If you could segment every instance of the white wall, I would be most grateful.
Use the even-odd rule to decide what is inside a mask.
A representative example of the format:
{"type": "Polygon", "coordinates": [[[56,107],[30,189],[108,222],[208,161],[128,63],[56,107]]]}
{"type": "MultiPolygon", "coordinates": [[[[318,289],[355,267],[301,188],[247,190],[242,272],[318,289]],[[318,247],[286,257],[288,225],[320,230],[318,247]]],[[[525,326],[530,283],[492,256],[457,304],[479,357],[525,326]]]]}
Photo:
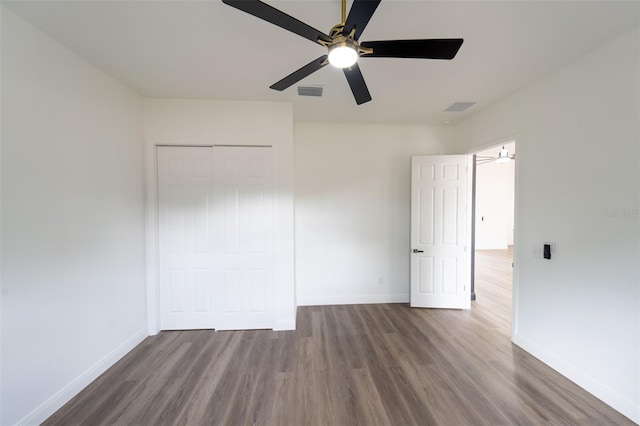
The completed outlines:
{"type": "Polygon", "coordinates": [[[295,127],[296,206],[295,211],[296,237],[296,273],[297,301],[299,305],[404,302],[409,301],[410,223],[410,156],[416,154],[442,154],[446,143],[451,139],[451,129],[442,127],[424,127],[373,125],[344,125],[298,123],[295,127]]]}
{"type": "MultiPolygon", "coordinates": [[[[276,219],[274,240],[275,250],[275,308],[274,329],[295,329],[295,305],[293,235],[293,116],[291,104],[266,102],[239,102],[204,100],[184,100],[146,99],[144,103],[144,130],[147,147],[147,186],[148,206],[156,206],[156,145],[272,145],[274,152],[274,192],[276,199],[274,214],[276,219]]],[[[157,268],[157,247],[156,238],[157,220],[155,207],[149,207],[147,219],[148,241],[148,290],[150,307],[149,324],[151,334],[158,332],[158,298],[156,274],[157,268]]]]}
{"type": "Polygon", "coordinates": [[[490,107],[458,125],[458,152],[465,152],[517,133],[515,275],[517,315],[514,332],[515,342],[635,421],[640,423],[640,351],[639,202],[639,130],[640,104],[639,35],[637,30],[599,49],[520,92],[490,107]],[[557,251],[549,261],[533,256],[533,249],[541,249],[545,241],[556,243],[557,251]]]}
{"type": "Polygon", "coordinates": [[[144,244],[142,106],[140,98],[5,8],[2,8],[2,165],[2,367],[2,425],[24,421],[32,425],[40,422],[146,336],[144,244]]]}
{"type": "MultiPolygon", "coordinates": [[[[515,162],[499,163],[495,161],[478,165],[476,169],[476,206],[475,249],[507,249],[508,245],[513,245],[514,205],[514,168],[515,162]]],[[[514,151],[509,149],[510,154],[514,151]]]]}

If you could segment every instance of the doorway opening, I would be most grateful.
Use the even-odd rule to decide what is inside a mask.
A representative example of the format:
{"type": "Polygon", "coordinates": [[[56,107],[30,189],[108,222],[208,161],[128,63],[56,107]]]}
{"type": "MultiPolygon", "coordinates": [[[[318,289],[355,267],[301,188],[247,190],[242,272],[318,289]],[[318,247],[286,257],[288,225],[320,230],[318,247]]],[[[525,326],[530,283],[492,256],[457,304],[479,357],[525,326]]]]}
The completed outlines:
{"type": "MultiPolygon", "coordinates": [[[[512,309],[514,250],[515,175],[516,141],[511,139],[493,147],[476,153],[474,157],[474,164],[472,176],[472,260],[471,289],[472,307],[484,307],[502,319],[511,327],[512,309]]],[[[509,327],[506,333],[512,333],[509,327]]]]}

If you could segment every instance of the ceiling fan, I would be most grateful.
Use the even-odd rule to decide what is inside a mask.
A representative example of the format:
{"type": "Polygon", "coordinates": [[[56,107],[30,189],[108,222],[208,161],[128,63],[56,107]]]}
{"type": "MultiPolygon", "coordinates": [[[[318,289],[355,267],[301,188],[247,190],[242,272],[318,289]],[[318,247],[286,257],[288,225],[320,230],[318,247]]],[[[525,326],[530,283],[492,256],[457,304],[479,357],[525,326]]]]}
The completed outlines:
{"type": "Polygon", "coordinates": [[[346,0],[342,0],[342,21],[330,30],[329,35],[317,30],[293,17],[259,0],[221,0],[226,4],[306,38],[327,48],[328,52],[272,85],[271,89],[282,91],[318,70],[329,64],[342,68],[358,106],[372,99],[357,63],[359,57],[442,59],[449,60],[454,58],[463,42],[463,39],[416,39],[360,42],[359,39],[381,0],[354,0],[346,20],[346,0]]]}

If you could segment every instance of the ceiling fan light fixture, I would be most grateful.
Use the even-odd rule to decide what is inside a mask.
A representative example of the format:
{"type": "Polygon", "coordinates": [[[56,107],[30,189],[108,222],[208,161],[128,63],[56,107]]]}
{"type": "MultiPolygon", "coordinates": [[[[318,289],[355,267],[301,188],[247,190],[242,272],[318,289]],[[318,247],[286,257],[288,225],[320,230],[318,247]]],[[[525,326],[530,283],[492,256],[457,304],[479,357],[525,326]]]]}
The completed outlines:
{"type": "Polygon", "coordinates": [[[351,44],[345,41],[346,42],[337,43],[329,47],[328,61],[332,65],[338,68],[348,68],[354,65],[357,61],[358,57],[358,53],[355,47],[351,44]]]}

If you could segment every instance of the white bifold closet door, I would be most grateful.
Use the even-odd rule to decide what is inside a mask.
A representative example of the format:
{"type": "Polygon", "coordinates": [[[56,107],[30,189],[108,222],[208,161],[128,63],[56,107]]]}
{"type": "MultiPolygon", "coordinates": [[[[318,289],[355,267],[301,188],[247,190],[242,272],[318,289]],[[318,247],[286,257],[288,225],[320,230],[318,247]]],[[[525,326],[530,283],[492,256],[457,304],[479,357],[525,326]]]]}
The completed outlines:
{"type": "Polygon", "coordinates": [[[272,288],[272,200],[271,147],[158,147],[159,240],[161,329],[245,329],[272,328],[273,293],[272,288]]]}
{"type": "Polygon", "coordinates": [[[214,279],[216,284],[216,330],[272,328],[272,302],[273,298],[272,283],[272,190],[271,149],[264,147],[214,147],[214,165],[213,252],[214,279]]]}

